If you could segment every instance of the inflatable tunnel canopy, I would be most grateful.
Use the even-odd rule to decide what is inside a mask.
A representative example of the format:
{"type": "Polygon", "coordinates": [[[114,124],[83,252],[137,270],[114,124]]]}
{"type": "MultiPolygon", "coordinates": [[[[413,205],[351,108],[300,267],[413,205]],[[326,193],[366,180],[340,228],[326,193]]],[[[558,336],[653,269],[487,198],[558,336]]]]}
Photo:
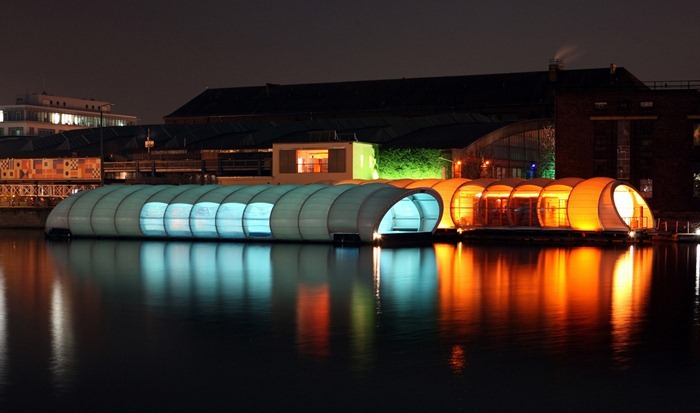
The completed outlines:
{"type": "Polygon", "coordinates": [[[47,234],[66,234],[77,237],[137,237],[304,241],[329,242],[339,236],[363,242],[372,242],[384,235],[400,236],[404,234],[431,234],[436,230],[443,213],[443,202],[439,193],[429,188],[400,188],[383,182],[363,185],[348,184],[338,185],[200,185],[111,185],[77,193],[65,199],[54,208],[47,218],[45,230],[47,234]]]}

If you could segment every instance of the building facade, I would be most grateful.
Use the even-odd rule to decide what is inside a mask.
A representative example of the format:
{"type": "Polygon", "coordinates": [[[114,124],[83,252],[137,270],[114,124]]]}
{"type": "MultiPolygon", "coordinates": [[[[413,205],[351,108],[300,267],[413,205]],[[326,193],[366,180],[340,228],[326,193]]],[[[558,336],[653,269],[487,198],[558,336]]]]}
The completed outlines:
{"type": "Polygon", "coordinates": [[[112,106],[109,102],[52,95],[42,93],[38,94],[30,94],[18,96],[14,105],[0,105],[0,136],[47,136],[67,131],[86,128],[94,128],[102,126],[121,126],[134,125],[138,122],[136,116],[116,114],[111,111],[112,106]]]}
{"type": "Polygon", "coordinates": [[[556,109],[556,177],[576,176],[583,178],[606,176],[626,182],[638,189],[653,209],[664,211],[700,211],[700,95],[697,90],[689,89],[669,90],[592,90],[564,91],[557,94],[556,109]]]}

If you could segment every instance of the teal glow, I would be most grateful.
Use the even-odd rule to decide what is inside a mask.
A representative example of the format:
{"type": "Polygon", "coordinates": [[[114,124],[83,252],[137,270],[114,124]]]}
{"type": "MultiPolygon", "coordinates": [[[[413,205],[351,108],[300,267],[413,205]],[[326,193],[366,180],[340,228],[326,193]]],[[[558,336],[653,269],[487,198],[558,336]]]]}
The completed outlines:
{"type": "Polygon", "coordinates": [[[418,232],[433,228],[440,218],[440,205],[432,195],[418,193],[402,199],[393,205],[387,213],[382,218],[377,230],[378,234],[384,234],[402,232],[418,232]]]}
{"type": "Polygon", "coordinates": [[[220,204],[213,202],[201,202],[195,204],[192,208],[190,219],[190,225],[192,233],[195,237],[210,238],[215,238],[219,236],[216,227],[216,217],[220,204]]]}
{"type": "Polygon", "coordinates": [[[417,231],[420,227],[420,214],[412,200],[408,198],[404,198],[392,206],[391,210],[394,214],[393,223],[393,231],[417,231]]]}
{"type": "Polygon", "coordinates": [[[140,213],[140,225],[142,233],[146,236],[154,236],[159,237],[167,235],[164,225],[164,217],[167,206],[167,204],[162,202],[149,202],[144,205],[140,213]]]}
{"type": "Polygon", "coordinates": [[[272,209],[274,205],[270,203],[256,202],[248,205],[245,209],[243,219],[243,226],[248,237],[263,238],[271,237],[270,216],[272,209]]]}
{"type": "Polygon", "coordinates": [[[130,187],[128,191],[115,186],[108,195],[105,190],[97,189],[75,202],[76,197],[69,198],[53,209],[46,221],[46,232],[61,229],[75,236],[124,237],[226,239],[240,240],[255,239],[290,241],[332,241],[336,234],[350,234],[358,237],[363,242],[375,242],[378,229],[382,233],[430,232],[435,230],[442,210],[442,201],[433,189],[425,188],[400,188],[384,183],[373,183],[365,185],[347,184],[337,186],[318,184],[305,186],[285,185],[278,186],[262,185],[225,187],[217,185],[203,186],[183,186],[163,185],[130,187]]]}
{"type": "Polygon", "coordinates": [[[244,239],[245,235],[242,221],[244,212],[246,205],[239,203],[226,203],[221,205],[217,212],[216,225],[220,237],[232,239],[244,239]]]}
{"type": "Polygon", "coordinates": [[[190,213],[193,205],[181,203],[174,203],[167,207],[164,217],[164,224],[166,232],[171,236],[178,237],[192,237],[192,232],[190,229],[190,213]]]}

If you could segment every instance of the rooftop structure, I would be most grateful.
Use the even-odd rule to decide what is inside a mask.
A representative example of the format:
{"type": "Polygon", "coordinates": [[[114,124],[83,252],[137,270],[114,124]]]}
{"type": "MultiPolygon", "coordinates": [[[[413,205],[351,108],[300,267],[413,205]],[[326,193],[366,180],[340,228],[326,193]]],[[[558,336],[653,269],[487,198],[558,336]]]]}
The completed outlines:
{"type": "Polygon", "coordinates": [[[645,85],[624,68],[617,68],[613,74],[608,68],[596,69],[564,70],[559,61],[551,63],[548,71],[423,78],[416,78],[288,85],[268,84],[260,86],[208,89],[164,118],[165,124],[191,124],[237,122],[260,120],[289,120],[302,121],[339,118],[345,119],[384,116],[412,117],[456,113],[479,113],[503,121],[554,117],[554,92],[558,90],[613,89],[647,89],[645,85]]]}
{"type": "Polygon", "coordinates": [[[18,96],[14,105],[0,105],[0,136],[46,136],[71,130],[104,126],[123,126],[137,124],[136,116],[116,114],[112,112],[112,103],[90,99],[85,99],[52,95],[43,92],[36,94],[29,94],[18,96]]]}

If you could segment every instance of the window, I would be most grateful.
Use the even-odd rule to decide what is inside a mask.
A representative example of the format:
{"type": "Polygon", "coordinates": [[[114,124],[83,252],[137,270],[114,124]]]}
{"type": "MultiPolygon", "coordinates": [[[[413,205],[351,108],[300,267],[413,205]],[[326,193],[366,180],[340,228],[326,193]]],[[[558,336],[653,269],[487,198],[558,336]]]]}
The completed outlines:
{"type": "Polygon", "coordinates": [[[626,180],[630,179],[630,166],[631,162],[630,145],[631,141],[630,136],[630,121],[619,121],[617,125],[618,126],[617,141],[617,179],[626,180]]]}
{"type": "Polygon", "coordinates": [[[24,128],[22,127],[10,127],[12,128],[8,128],[8,134],[11,136],[23,136],[24,134],[24,128]]]}
{"type": "Polygon", "coordinates": [[[345,172],[345,166],[346,158],[345,149],[341,148],[339,149],[313,149],[283,150],[279,151],[280,173],[317,173],[340,172],[345,172]]]}
{"type": "Polygon", "coordinates": [[[310,150],[296,150],[297,168],[297,173],[328,173],[328,149],[312,149],[310,150]]]}
{"type": "Polygon", "coordinates": [[[700,162],[694,162],[693,165],[693,197],[698,198],[700,198],[700,162]]]}
{"type": "Polygon", "coordinates": [[[595,109],[606,109],[607,107],[607,102],[595,102],[594,105],[595,109]]]}
{"type": "Polygon", "coordinates": [[[653,196],[653,180],[651,179],[641,179],[640,182],[640,193],[643,199],[644,198],[652,198],[653,196]]]}
{"type": "Polygon", "coordinates": [[[279,155],[279,165],[280,173],[296,173],[296,150],[280,150],[279,155]]]}
{"type": "Polygon", "coordinates": [[[700,121],[698,122],[694,122],[693,127],[693,142],[694,146],[700,146],[700,121]]]}

